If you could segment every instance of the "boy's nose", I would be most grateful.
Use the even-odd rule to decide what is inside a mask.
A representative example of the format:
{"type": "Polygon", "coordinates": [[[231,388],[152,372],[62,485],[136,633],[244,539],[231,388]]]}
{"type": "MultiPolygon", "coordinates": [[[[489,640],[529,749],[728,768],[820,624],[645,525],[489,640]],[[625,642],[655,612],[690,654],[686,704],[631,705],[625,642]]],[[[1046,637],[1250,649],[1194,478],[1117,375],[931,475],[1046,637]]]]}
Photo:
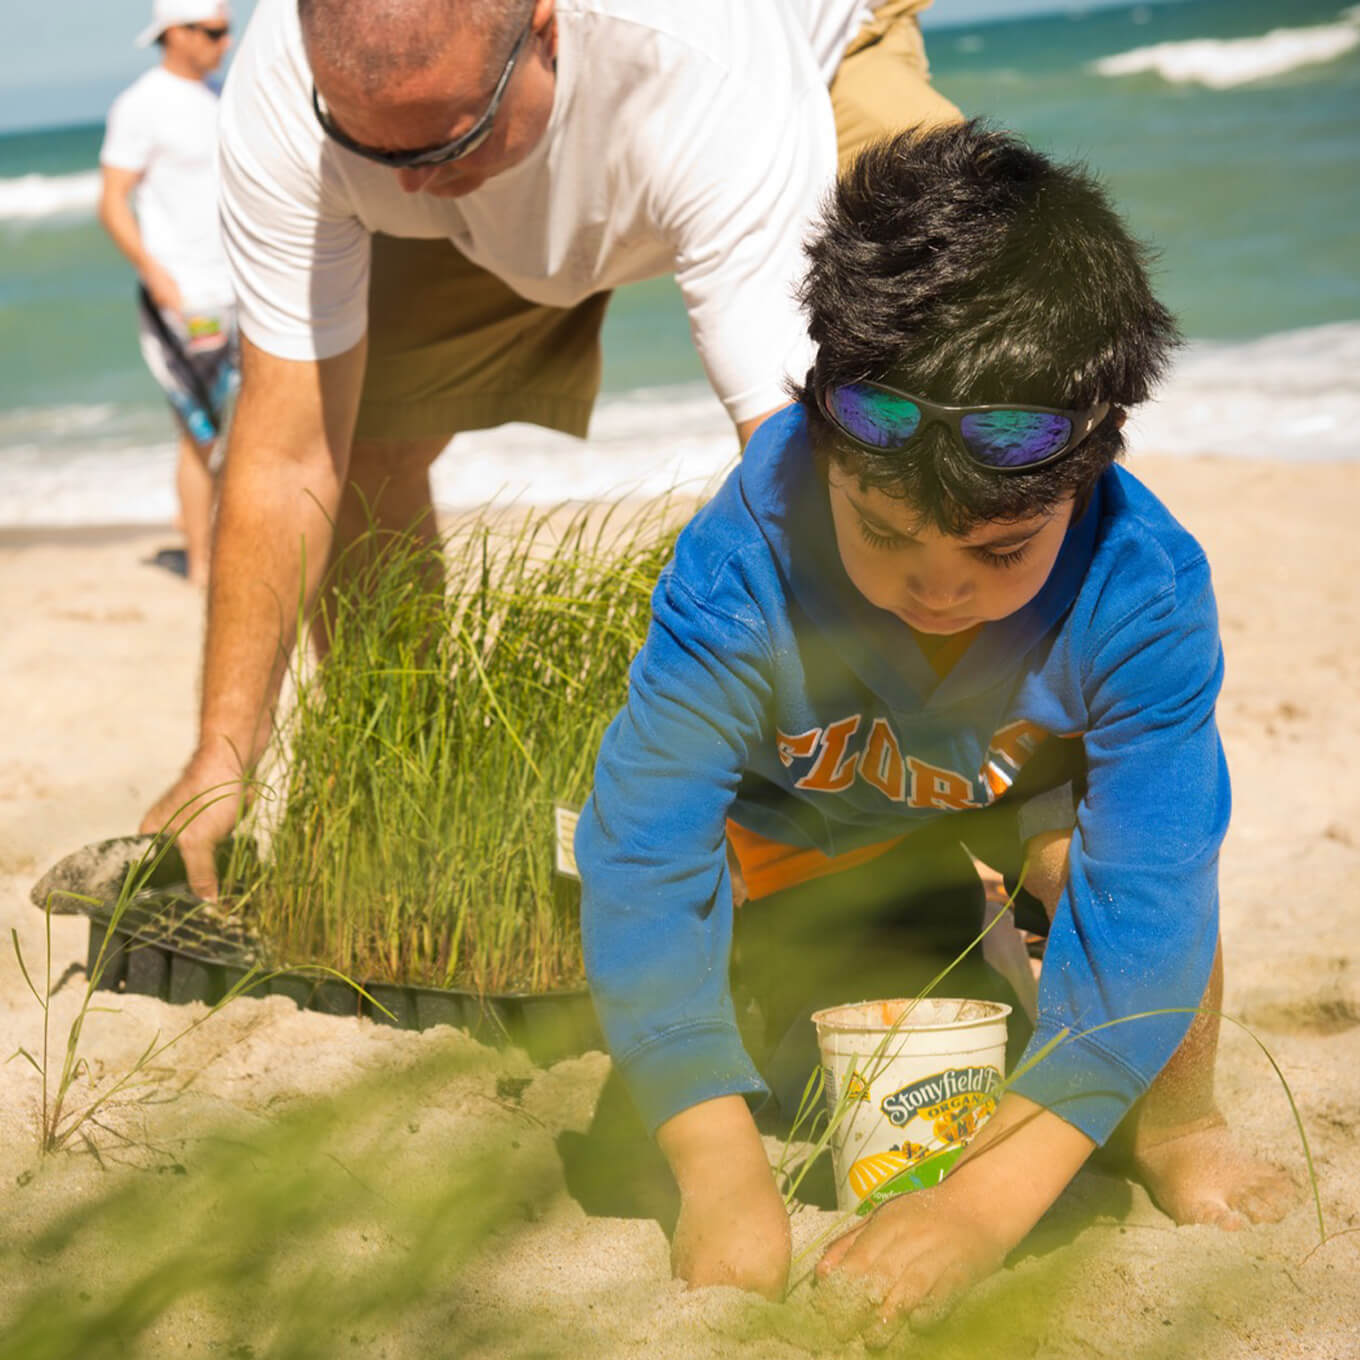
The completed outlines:
{"type": "Polygon", "coordinates": [[[920,607],[938,612],[942,612],[961,603],[969,593],[967,583],[956,579],[939,576],[913,575],[907,578],[907,588],[914,602],[920,607]]]}

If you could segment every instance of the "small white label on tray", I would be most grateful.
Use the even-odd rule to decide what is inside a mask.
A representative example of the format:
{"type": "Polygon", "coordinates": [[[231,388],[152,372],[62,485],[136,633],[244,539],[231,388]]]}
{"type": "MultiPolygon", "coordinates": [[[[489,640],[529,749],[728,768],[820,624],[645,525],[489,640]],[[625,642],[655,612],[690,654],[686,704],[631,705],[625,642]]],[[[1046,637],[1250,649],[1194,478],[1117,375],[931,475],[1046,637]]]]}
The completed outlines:
{"type": "Polygon", "coordinates": [[[555,870],[558,874],[580,880],[574,853],[574,838],[580,812],[561,803],[554,805],[555,870]]]}

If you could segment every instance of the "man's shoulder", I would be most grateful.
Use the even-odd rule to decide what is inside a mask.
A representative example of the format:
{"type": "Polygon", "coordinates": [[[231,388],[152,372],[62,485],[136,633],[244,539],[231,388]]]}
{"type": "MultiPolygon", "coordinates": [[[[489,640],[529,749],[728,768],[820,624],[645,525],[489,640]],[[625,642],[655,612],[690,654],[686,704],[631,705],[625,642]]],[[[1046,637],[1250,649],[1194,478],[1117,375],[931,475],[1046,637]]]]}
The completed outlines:
{"type": "Polygon", "coordinates": [[[147,149],[163,143],[175,130],[185,126],[198,126],[197,111],[193,100],[206,97],[215,105],[216,96],[205,86],[195,89],[194,83],[175,78],[158,65],[147,70],[114,99],[106,116],[106,130],[101,162],[115,166],[127,160],[129,168],[143,169],[142,158],[147,149]]]}
{"type": "Polygon", "coordinates": [[[733,5],[730,0],[557,0],[555,11],[569,22],[595,20],[607,26],[628,26],[641,31],[673,36],[695,44],[717,43],[736,28],[751,23],[786,30],[797,28],[785,7],[773,0],[743,0],[740,6],[733,5]]]}
{"type": "Polygon", "coordinates": [[[110,118],[116,114],[158,118],[174,117],[176,110],[195,105],[203,101],[214,105],[218,97],[218,90],[206,81],[187,80],[173,75],[158,65],[147,70],[115,98],[110,110],[110,118]]]}
{"type": "Polygon", "coordinates": [[[325,138],[312,112],[310,72],[300,31],[295,0],[260,0],[243,36],[222,90],[218,134],[222,155],[223,182],[229,193],[238,181],[292,188],[304,183],[310,184],[320,173],[325,157],[325,138]]]}
{"type": "Polygon", "coordinates": [[[766,67],[779,70],[782,83],[788,84],[789,52],[797,51],[796,69],[805,76],[814,70],[808,40],[787,7],[776,0],[673,0],[556,0],[559,21],[576,30],[585,42],[597,44],[599,53],[612,64],[622,59],[628,64],[651,62],[659,78],[692,81],[706,71],[717,80],[738,76],[758,86],[766,67]]]}
{"type": "Polygon", "coordinates": [[[153,107],[158,102],[159,94],[164,88],[165,73],[160,66],[153,66],[144,72],[116,96],[110,108],[110,116],[140,109],[153,107]]]}
{"type": "Polygon", "coordinates": [[[243,36],[223,86],[223,137],[250,139],[281,119],[313,131],[314,122],[310,107],[310,76],[294,0],[260,0],[243,36]]]}

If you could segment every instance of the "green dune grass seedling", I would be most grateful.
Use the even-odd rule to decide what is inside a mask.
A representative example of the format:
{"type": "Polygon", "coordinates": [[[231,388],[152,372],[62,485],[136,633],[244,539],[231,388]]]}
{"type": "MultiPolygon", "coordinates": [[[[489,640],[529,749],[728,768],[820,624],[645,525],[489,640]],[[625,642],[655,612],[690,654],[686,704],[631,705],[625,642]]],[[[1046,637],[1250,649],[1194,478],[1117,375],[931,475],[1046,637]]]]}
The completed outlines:
{"type": "MultiPolygon", "coordinates": [[[[45,1156],[83,1141],[89,1146],[93,1129],[110,1131],[104,1121],[110,1108],[144,1099],[159,1088],[153,1075],[164,1055],[237,998],[258,992],[277,975],[257,965],[248,968],[198,1016],[167,1036],[158,1030],[128,1066],[95,1082],[82,1046],[86,1021],[93,1014],[116,1012],[116,1007],[96,1004],[97,997],[111,995],[104,986],[119,951],[158,947],[129,933],[129,923],[142,915],[133,910],[159,898],[153,885],[174,844],[169,838],[151,838],[142,854],[127,869],[115,899],[109,904],[86,967],[84,987],[62,1042],[55,1035],[51,1000],[62,984],[53,982],[52,916],[64,908],[58,898],[92,907],[104,905],[96,898],[57,888],[44,901],[44,955],[41,987],[27,964],[17,930],[11,929],[12,945],[20,973],[42,1012],[41,1040],[36,1053],[20,1045],[10,1057],[23,1059],[36,1071],[40,1086],[37,1123],[38,1151],[45,1156]]],[[[309,971],[330,977],[367,998],[363,988],[335,970],[318,965],[309,971]]],[[[217,797],[236,796],[212,792],[193,815],[198,815],[217,797]]]]}
{"type": "Polygon", "coordinates": [[[474,514],[435,546],[401,535],[362,540],[341,575],[326,623],[326,661],[297,679],[295,708],[280,727],[281,798],[259,800],[256,813],[269,846],[262,869],[239,900],[274,962],[321,962],[356,978],[493,992],[545,992],[582,981],[576,885],[554,875],[553,806],[579,803],[588,791],[598,741],[625,694],[628,667],[646,631],[650,593],[674,542],[668,502],[569,515],[474,514]]]}
{"type": "MultiPolygon", "coordinates": [[[[153,840],[139,860],[129,869],[110,911],[105,929],[86,969],[85,986],[61,1047],[59,1067],[53,1030],[52,999],[57,989],[53,982],[52,918],[55,906],[51,898],[44,904],[45,947],[42,986],[37,984],[22,951],[17,930],[11,929],[12,944],[23,979],[40,1007],[43,1018],[41,1043],[36,1054],[21,1045],[11,1057],[25,1059],[39,1077],[38,1151],[50,1155],[86,1135],[113,1102],[135,1099],[147,1086],[147,1074],[159,1058],[233,1000],[255,988],[265,978],[262,970],[250,969],[232,985],[215,1005],[167,1038],[157,1032],[127,1068],[83,1100],[78,1097],[81,1082],[90,1072],[81,1044],[86,1018],[113,1008],[94,1004],[116,949],[131,947],[120,936],[119,927],[129,909],[171,849],[171,840],[153,840]]],[[[79,898],[94,906],[95,899],[79,898]]]]}

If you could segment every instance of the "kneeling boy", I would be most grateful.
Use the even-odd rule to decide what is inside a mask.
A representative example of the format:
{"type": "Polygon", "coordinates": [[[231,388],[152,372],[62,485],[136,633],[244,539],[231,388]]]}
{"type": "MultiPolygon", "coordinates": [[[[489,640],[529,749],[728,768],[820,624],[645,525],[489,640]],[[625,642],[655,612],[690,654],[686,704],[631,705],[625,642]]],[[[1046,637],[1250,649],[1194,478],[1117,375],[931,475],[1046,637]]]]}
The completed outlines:
{"type": "Polygon", "coordinates": [[[885,1325],[929,1316],[1002,1261],[1151,1085],[1134,1128],[1134,1164],[1164,1208],[1185,1222],[1278,1217],[1289,1197],[1280,1173],[1234,1151],[1211,1100],[1215,1021],[1181,1012],[1110,1024],[1128,1015],[1216,1004],[1218,854],[1229,815],[1229,785],[1214,716],[1223,663],[1205,554],[1137,479],[1117,467],[1125,409],[1147,398],[1176,341],[1174,322],[1150,291],[1141,250],[1083,171],[1055,165],[1015,139],[974,124],[899,137],[871,149],[842,180],[815,243],[803,295],[819,357],[793,405],[765,422],[719,494],[684,531],[654,594],[652,628],[632,670],[629,700],[607,733],[577,839],[587,971],[617,1068],[679,1183],[675,1269],[692,1283],[735,1283],[777,1294],[789,1268],[789,1230],[751,1109],[799,1087],[817,1059],[806,1015],[814,1005],[907,993],[979,929],[981,892],[966,847],[1013,876],[1041,845],[1051,920],[1029,1054],[1068,1036],[1012,1085],[966,1156],[938,1187],[888,1201],[827,1251],[818,1272],[863,1279],[885,1325]],[[1050,788],[1075,790],[1075,816],[1064,818],[1050,788]]]}

